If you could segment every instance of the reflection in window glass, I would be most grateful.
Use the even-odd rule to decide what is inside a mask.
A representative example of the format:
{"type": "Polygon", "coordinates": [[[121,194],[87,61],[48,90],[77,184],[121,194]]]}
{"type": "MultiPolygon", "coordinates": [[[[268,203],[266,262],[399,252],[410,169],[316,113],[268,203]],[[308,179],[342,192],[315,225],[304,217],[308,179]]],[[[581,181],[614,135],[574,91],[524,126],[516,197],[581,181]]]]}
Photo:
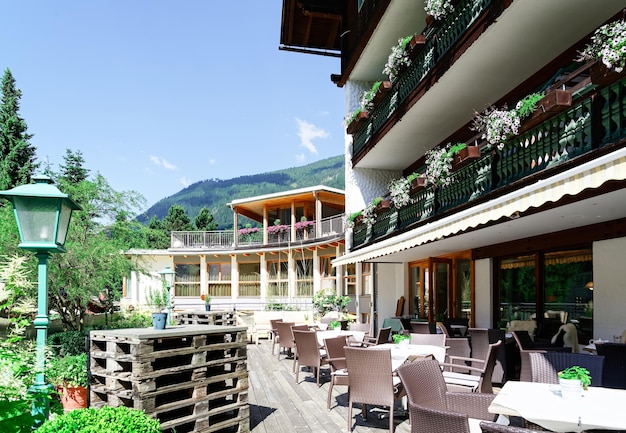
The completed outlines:
{"type": "Polygon", "coordinates": [[[371,286],[372,288],[371,279],[371,263],[362,263],[362,283],[361,294],[366,295],[371,294],[371,286]]]}
{"type": "Polygon", "coordinates": [[[349,264],[345,266],[344,283],[344,291],[343,295],[356,295],[356,264],[349,264]]]}
{"type": "Polygon", "coordinates": [[[176,264],[175,267],[176,275],[175,277],[174,292],[176,296],[200,296],[200,268],[199,264],[176,264]]]}
{"type": "Polygon", "coordinates": [[[500,321],[501,319],[500,327],[506,326],[506,323],[512,320],[528,320],[535,314],[536,308],[535,302],[536,298],[535,281],[535,263],[533,255],[511,258],[500,260],[500,321]]]}
{"type": "Polygon", "coordinates": [[[470,318],[472,308],[471,301],[471,261],[468,259],[458,259],[456,262],[456,288],[457,286],[456,294],[456,301],[455,303],[456,309],[454,317],[461,318],[470,318]]]}
{"type": "Polygon", "coordinates": [[[336,289],[336,276],[337,268],[331,266],[331,262],[336,256],[322,256],[319,261],[320,265],[321,286],[321,290],[328,292],[335,293],[336,289]]]}
{"type": "Polygon", "coordinates": [[[253,296],[257,297],[260,296],[260,263],[239,263],[239,296],[253,296]]]}

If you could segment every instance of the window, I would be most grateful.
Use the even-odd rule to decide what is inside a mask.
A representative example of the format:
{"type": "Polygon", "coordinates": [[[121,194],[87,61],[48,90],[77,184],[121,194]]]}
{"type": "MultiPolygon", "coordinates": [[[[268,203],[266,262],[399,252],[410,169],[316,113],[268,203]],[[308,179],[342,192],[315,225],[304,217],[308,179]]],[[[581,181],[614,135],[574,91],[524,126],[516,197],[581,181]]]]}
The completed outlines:
{"type": "Polygon", "coordinates": [[[289,296],[288,289],[288,261],[268,261],[267,265],[268,269],[268,291],[267,296],[272,297],[285,298],[289,296]]]}
{"type": "Polygon", "coordinates": [[[320,268],[321,290],[332,293],[336,293],[336,268],[331,266],[331,262],[336,256],[324,256],[319,258],[320,268]]]}
{"type": "Polygon", "coordinates": [[[513,320],[528,320],[535,315],[536,309],[536,299],[535,266],[534,256],[521,256],[500,260],[500,275],[499,279],[500,283],[499,291],[500,297],[500,318],[503,323],[499,323],[502,327],[506,326],[506,322],[513,320]]]}
{"type": "Polygon", "coordinates": [[[193,296],[200,297],[200,268],[199,264],[176,264],[175,269],[176,273],[174,287],[175,285],[174,292],[176,296],[193,296]]]}
{"type": "Polygon", "coordinates": [[[207,263],[208,271],[208,293],[212,296],[220,296],[231,297],[231,263],[207,263]]]}
{"type": "Polygon", "coordinates": [[[313,297],[313,261],[310,257],[306,259],[300,259],[295,261],[296,269],[296,297],[313,297]]]}
{"type": "Polygon", "coordinates": [[[362,263],[362,280],[361,295],[367,295],[371,294],[371,263],[362,263]]]}
{"type": "Polygon", "coordinates": [[[260,297],[260,263],[239,263],[239,296],[249,296],[260,297]]]}
{"type": "Polygon", "coordinates": [[[343,286],[344,295],[357,295],[356,288],[356,264],[349,264],[345,266],[344,283],[344,288],[343,286]]]}

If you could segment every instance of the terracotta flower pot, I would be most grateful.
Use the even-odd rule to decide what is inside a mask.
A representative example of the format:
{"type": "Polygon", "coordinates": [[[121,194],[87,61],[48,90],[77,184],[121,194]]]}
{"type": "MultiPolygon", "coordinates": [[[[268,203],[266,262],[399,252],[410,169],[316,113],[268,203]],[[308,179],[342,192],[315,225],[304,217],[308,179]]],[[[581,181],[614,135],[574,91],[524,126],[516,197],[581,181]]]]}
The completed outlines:
{"type": "Polygon", "coordinates": [[[59,393],[61,403],[63,407],[65,413],[77,409],[83,408],[87,408],[89,406],[87,405],[88,399],[87,388],[81,386],[75,387],[69,387],[58,387],[57,390],[59,393]]]}

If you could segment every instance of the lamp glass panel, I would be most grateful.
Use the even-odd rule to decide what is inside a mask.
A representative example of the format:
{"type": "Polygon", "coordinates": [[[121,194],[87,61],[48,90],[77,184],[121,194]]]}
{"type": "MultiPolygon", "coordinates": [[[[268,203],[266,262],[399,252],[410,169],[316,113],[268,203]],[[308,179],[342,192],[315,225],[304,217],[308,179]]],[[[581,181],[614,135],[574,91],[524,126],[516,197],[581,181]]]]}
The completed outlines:
{"type": "Polygon", "coordinates": [[[62,201],[61,207],[56,243],[60,245],[64,245],[65,243],[71,216],[72,210],[65,201],[62,201]]]}
{"type": "Polygon", "coordinates": [[[22,243],[54,243],[55,227],[59,198],[21,197],[14,197],[13,201],[21,231],[22,239],[22,243]]]}

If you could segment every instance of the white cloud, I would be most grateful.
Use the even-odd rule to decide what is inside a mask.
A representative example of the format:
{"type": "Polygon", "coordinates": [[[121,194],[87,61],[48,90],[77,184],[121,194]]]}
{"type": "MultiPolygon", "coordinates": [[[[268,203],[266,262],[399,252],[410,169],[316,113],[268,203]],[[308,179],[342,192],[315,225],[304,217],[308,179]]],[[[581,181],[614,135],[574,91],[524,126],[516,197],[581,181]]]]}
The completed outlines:
{"type": "Polygon", "coordinates": [[[300,153],[296,155],[296,160],[299,162],[304,162],[306,158],[304,154],[302,153],[300,153]]]}
{"type": "Polygon", "coordinates": [[[186,177],[182,176],[184,177],[179,178],[179,183],[183,185],[185,188],[189,186],[192,182],[186,177]]]}
{"type": "Polygon", "coordinates": [[[329,133],[323,129],[322,129],[307,121],[296,118],[296,121],[298,129],[298,135],[301,141],[300,145],[304,147],[314,154],[318,154],[316,146],[313,144],[313,140],[317,138],[327,138],[329,135],[329,133]]]}
{"type": "Polygon", "coordinates": [[[160,166],[166,169],[171,170],[177,170],[177,167],[173,164],[163,158],[157,156],[151,155],[149,157],[151,162],[155,165],[160,166]]]}

